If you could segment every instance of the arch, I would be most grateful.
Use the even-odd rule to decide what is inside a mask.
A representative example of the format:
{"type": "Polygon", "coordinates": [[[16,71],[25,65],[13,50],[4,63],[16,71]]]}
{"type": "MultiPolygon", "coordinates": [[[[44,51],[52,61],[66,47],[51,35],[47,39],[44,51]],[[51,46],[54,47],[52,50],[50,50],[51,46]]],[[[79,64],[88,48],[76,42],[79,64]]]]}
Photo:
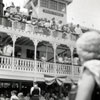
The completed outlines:
{"type": "Polygon", "coordinates": [[[15,57],[18,57],[30,59],[34,59],[34,44],[32,40],[30,38],[26,37],[19,37],[16,39],[15,46],[15,57]]]}
{"type": "MultiPolygon", "coordinates": [[[[6,42],[8,44],[12,44],[13,43],[11,35],[7,33],[1,32],[0,31],[0,36],[2,41],[2,45],[6,45],[6,42]]],[[[0,44],[1,44],[1,43],[0,42],[0,44]]]]}
{"type": "Polygon", "coordinates": [[[52,57],[53,59],[54,55],[52,44],[46,41],[42,41],[38,43],[37,50],[39,53],[39,60],[41,60],[41,57],[44,56],[46,57],[46,61],[49,62],[53,62],[52,57]]]}
{"type": "Polygon", "coordinates": [[[64,63],[69,62],[65,60],[71,60],[71,52],[70,48],[66,45],[62,44],[59,45],[58,45],[56,49],[57,61],[59,63],[64,63]],[[63,59],[58,59],[61,58],[63,59]],[[61,60],[61,61],[60,62],[60,60],[61,60]]]}

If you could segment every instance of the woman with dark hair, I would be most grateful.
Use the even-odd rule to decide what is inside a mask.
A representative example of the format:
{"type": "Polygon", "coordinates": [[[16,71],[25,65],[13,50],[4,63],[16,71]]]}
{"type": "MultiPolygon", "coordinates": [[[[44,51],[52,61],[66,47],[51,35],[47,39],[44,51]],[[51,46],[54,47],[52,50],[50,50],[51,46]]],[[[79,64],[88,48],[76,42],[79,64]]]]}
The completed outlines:
{"type": "Polygon", "coordinates": [[[76,98],[76,100],[100,100],[100,87],[99,89],[100,85],[100,33],[92,31],[93,32],[87,32],[82,35],[77,41],[76,43],[77,51],[81,60],[83,69],[83,72],[81,76],[81,79],[79,80],[77,93],[76,98]]]}

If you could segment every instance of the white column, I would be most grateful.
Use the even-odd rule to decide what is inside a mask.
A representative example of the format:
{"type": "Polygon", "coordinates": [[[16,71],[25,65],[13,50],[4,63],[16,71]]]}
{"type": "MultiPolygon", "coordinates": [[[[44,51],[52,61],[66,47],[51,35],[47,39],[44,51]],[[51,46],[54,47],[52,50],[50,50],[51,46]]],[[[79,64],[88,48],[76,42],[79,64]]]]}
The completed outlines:
{"type": "Polygon", "coordinates": [[[54,53],[54,63],[56,63],[56,54],[57,44],[55,43],[56,44],[51,44],[53,45],[54,53]]]}
{"type": "Polygon", "coordinates": [[[34,57],[35,65],[34,70],[35,68],[34,72],[35,76],[34,78],[34,82],[38,81],[36,79],[37,67],[37,61],[36,63],[37,59],[37,46],[39,42],[38,40],[33,40],[34,46],[34,57]]]}
{"type": "Polygon", "coordinates": [[[14,70],[14,64],[15,52],[15,44],[17,37],[18,36],[14,35],[12,37],[13,44],[13,48],[12,57],[12,70],[14,70]]]}
{"type": "Polygon", "coordinates": [[[56,59],[56,54],[57,44],[56,43],[52,43],[52,44],[54,51],[54,65],[55,77],[56,77],[57,72],[56,59]]]}
{"type": "Polygon", "coordinates": [[[72,75],[74,75],[74,66],[73,62],[74,62],[73,56],[73,52],[74,48],[72,47],[70,47],[71,53],[71,57],[72,69],[72,75]]]}
{"type": "Polygon", "coordinates": [[[34,49],[35,47],[34,52],[34,60],[37,60],[36,56],[37,58],[37,46],[39,41],[37,40],[33,40],[34,44],[34,49]]]}

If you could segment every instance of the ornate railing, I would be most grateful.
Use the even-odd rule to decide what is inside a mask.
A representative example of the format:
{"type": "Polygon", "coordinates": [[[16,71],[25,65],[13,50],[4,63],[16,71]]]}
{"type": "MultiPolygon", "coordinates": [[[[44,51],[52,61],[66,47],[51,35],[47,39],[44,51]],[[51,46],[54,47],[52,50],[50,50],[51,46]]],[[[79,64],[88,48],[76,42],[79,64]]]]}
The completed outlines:
{"type": "Polygon", "coordinates": [[[49,36],[53,36],[51,37],[62,39],[66,39],[75,40],[75,42],[77,38],[75,34],[70,34],[72,33],[69,34],[66,32],[61,31],[57,30],[53,30],[49,28],[39,26],[35,24],[33,24],[35,25],[24,22],[20,22],[13,20],[12,20],[9,18],[4,17],[0,17],[0,25],[7,28],[10,28],[14,30],[15,28],[15,30],[19,30],[23,32],[27,32],[29,34],[28,32],[32,33],[33,31],[33,34],[39,34],[49,36]]]}
{"type": "Polygon", "coordinates": [[[14,70],[21,71],[31,71],[29,72],[34,71],[34,69],[35,65],[33,64],[35,64],[33,60],[29,60],[25,59],[14,58],[14,70]]]}
{"type": "Polygon", "coordinates": [[[47,73],[52,73],[50,74],[55,73],[55,70],[54,63],[45,62],[37,61],[37,70],[38,72],[47,73]]]}
{"type": "Polygon", "coordinates": [[[75,66],[71,67],[73,66],[66,64],[58,64],[47,62],[36,61],[36,64],[34,60],[23,59],[19,58],[14,58],[14,62],[13,63],[13,58],[11,57],[0,56],[0,70],[10,70],[17,71],[22,72],[20,71],[25,72],[33,72],[46,74],[50,74],[65,75],[71,75],[78,76],[80,75],[80,71],[79,66],[75,66]]]}
{"type": "Polygon", "coordinates": [[[12,70],[12,58],[10,57],[0,56],[0,69],[7,70],[12,70]]]}
{"type": "Polygon", "coordinates": [[[71,75],[72,73],[72,66],[67,64],[56,64],[57,68],[56,70],[57,74],[67,74],[71,75]]]}

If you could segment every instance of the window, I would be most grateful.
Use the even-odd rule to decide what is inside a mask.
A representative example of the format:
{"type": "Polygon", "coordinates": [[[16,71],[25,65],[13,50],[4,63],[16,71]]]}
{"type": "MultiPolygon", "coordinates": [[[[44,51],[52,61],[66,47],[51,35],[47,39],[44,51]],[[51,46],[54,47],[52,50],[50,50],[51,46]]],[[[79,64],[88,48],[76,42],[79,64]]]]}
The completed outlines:
{"type": "Polygon", "coordinates": [[[59,2],[58,3],[58,11],[65,12],[66,12],[66,4],[59,2]]]}
{"type": "Polygon", "coordinates": [[[55,0],[40,0],[40,6],[43,7],[47,8],[58,11],[62,12],[66,12],[66,3],[59,2],[55,0]]]}
{"type": "Polygon", "coordinates": [[[50,9],[57,10],[57,1],[51,0],[50,1],[50,9]]]}
{"type": "Polygon", "coordinates": [[[49,0],[41,0],[40,2],[40,6],[43,7],[44,7],[48,8],[49,6],[49,0]]]}

